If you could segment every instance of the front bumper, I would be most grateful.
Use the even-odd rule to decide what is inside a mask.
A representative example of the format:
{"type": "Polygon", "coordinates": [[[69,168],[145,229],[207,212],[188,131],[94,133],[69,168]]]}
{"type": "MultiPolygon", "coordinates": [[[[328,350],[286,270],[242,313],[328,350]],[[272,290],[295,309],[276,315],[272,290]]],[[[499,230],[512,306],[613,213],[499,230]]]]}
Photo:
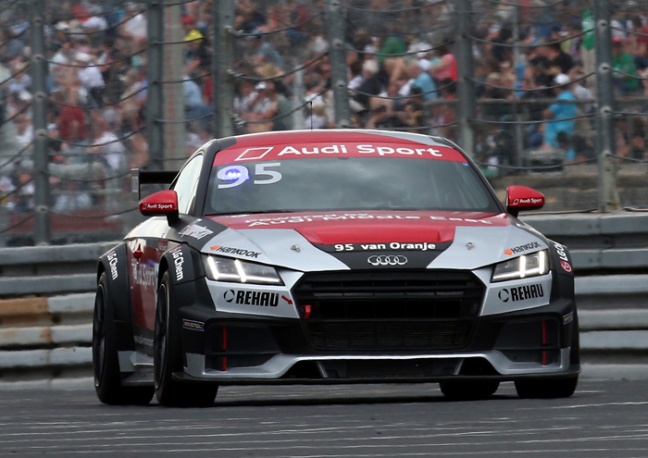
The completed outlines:
{"type": "Polygon", "coordinates": [[[341,333],[334,326],[332,334],[325,332],[313,340],[313,328],[304,317],[294,319],[264,317],[207,311],[206,307],[192,306],[181,309],[183,321],[182,339],[185,357],[185,371],[173,375],[179,380],[208,381],[224,384],[411,382],[437,382],[450,378],[495,379],[503,381],[532,377],[570,377],[580,373],[578,354],[578,322],[573,299],[558,299],[545,306],[486,317],[475,316],[466,330],[460,326],[447,326],[448,322],[456,324],[456,320],[441,320],[443,327],[429,319],[410,322],[358,322],[351,324],[355,331],[341,333]],[[446,330],[447,335],[439,339],[424,338],[422,331],[427,325],[446,330]]]}

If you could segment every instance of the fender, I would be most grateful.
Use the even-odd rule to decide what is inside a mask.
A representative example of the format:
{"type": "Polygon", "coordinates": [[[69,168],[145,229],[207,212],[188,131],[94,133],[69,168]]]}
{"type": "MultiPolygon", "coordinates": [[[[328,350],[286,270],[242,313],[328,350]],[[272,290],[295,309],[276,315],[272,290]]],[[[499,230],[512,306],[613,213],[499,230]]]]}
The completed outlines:
{"type": "Polygon", "coordinates": [[[560,275],[564,275],[570,277],[574,277],[572,258],[567,247],[559,243],[552,240],[547,240],[550,250],[551,261],[555,268],[556,272],[560,275]]]}
{"type": "MultiPolygon", "coordinates": [[[[571,256],[567,247],[553,240],[547,239],[547,243],[549,247],[549,252],[550,262],[553,269],[553,276],[551,298],[552,302],[562,297],[569,297],[574,298],[575,282],[575,278],[573,270],[573,264],[571,256]]],[[[577,312],[574,307],[574,314],[577,312]]],[[[577,321],[577,317],[573,318],[577,321]]]]}
{"type": "Polygon", "coordinates": [[[175,307],[182,307],[195,304],[197,299],[197,285],[204,283],[199,281],[205,274],[200,252],[186,244],[181,244],[170,249],[161,256],[158,273],[158,285],[160,282],[163,274],[167,271],[169,272],[172,288],[171,293],[175,307]]]}
{"type": "MultiPolygon", "coordinates": [[[[204,278],[205,274],[200,252],[192,248],[187,244],[181,244],[165,252],[160,259],[158,283],[159,284],[165,272],[169,273],[171,284],[169,292],[171,306],[179,313],[175,315],[181,318],[185,315],[180,310],[185,307],[202,304],[214,310],[209,292],[204,278]]],[[[181,332],[181,340],[183,360],[186,366],[186,350],[192,348],[196,351],[204,351],[205,339],[204,332],[197,333],[193,331],[189,337],[186,332],[181,332]]],[[[175,326],[182,326],[179,321],[175,326]]]]}
{"type": "Polygon", "coordinates": [[[106,272],[107,286],[107,297],[113,309],[113,313],[117,338],[118,351],[134,351],[134,344],[132,328],[132,315],[130,299],[130,288],[128,276],[128,259],[126,245],[123,243],[116,246],[105,253],[99,258],[97,270],[97,283],[102,273],[106,272]]]}

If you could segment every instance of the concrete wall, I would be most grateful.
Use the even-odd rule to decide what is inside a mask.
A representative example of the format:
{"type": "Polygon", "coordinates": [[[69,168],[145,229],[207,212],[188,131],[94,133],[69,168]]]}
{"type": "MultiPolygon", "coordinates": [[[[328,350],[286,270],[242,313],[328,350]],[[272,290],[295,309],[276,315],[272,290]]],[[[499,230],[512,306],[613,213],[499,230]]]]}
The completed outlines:
{"type": "MultiPolygon", "coordinates": [[[[95,281],[94,267],[98,256],[114,244],[114,242],[49,247],[0,248],[0,386],[39,384],[51,387],[66,380],[91,386],[91,328],[95,281]]],[[[576,294],[580,312],[584,378],[648,379],[648,230],[648,212],[625,212],[616,214],[593,214],[535,215],[523,216],[524,220],[555,240],[568,245],[572,252],[576,277],[576,294]]]]}

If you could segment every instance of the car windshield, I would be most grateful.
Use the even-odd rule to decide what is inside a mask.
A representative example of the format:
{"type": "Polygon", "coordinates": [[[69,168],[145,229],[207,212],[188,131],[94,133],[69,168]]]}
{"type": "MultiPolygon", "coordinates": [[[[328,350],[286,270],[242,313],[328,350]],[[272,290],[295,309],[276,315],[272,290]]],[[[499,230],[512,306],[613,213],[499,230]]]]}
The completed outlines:
{"type": "Polygon", "coordinates": [[[446,161],[408,158],[336,157],[251,162],[215,166],[211,175],[205,214],[233,214],[310,211],[370,210],[428,210],[498,212],[499,207],[474,168],[466,162],[446,161]]]}

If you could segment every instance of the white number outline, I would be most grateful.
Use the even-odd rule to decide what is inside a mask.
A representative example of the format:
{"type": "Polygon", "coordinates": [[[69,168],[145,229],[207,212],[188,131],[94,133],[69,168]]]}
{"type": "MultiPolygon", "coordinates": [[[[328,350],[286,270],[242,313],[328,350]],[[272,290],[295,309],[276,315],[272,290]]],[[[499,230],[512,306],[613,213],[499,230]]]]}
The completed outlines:
{"type": "MultiPolygon", "coordinates": [[[[232,165],[221,168],[217,173],[217,178],[222,181],[232,181],[231,183],[222,183],[218,184],[218,189],[225,189],[239,186],[249,179],[249,169],[245,166],[232,165]],[[237,171],[242,175],[234,180],[225,178],[225,173],[233,170],[237,171]]],[[[276,170],[270,170],[269,167],[278,167],[282,164],[278,162],[271,163],[260,163],[255,165],[253,184],[264,185],[271,184],[279,182],[282,178],[282,174],[276,170]]]]}

